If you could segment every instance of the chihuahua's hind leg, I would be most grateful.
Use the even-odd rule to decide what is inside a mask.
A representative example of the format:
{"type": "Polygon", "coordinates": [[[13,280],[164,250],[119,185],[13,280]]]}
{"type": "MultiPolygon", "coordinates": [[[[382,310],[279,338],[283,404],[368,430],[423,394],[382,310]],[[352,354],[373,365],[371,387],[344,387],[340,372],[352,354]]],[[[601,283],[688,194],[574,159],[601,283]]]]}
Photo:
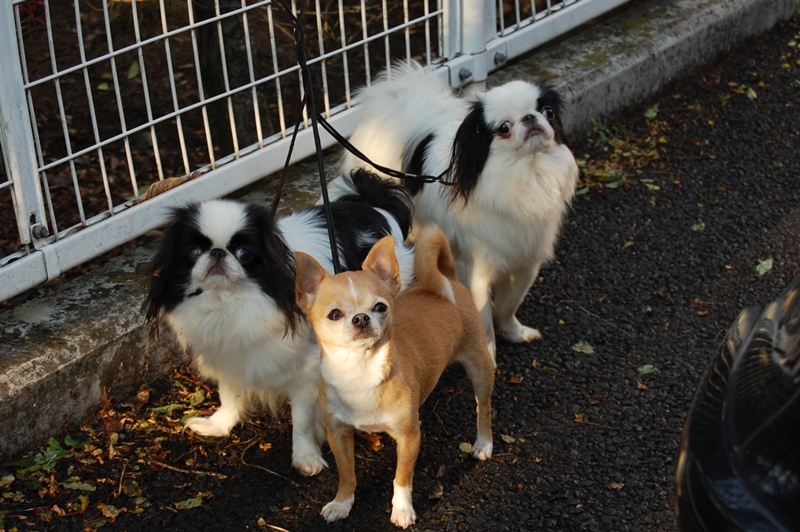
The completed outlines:
{"type": "Polygon", "coordinates": [[[493,448],[491,415],[492,416],[491,398],[494,382],[494,363],[482,342],[475,342],[474,346],[466,348],[457,359],[463,364],[472,384],[477,404],[477,437],[473,447],[473,456],[482,461],[491,457],[493,448]]]}
{"type": "Polygon", "coordinates": [[[335,499],[324,506],[321,513],[327,522],[333,522],[347,517],[354,503],[354,494],[356,485],[353,430],[351,426],[338,422],[330,417],[327,432],[329,445],[334,455],[339,476],[338,490],[335,499]]]}

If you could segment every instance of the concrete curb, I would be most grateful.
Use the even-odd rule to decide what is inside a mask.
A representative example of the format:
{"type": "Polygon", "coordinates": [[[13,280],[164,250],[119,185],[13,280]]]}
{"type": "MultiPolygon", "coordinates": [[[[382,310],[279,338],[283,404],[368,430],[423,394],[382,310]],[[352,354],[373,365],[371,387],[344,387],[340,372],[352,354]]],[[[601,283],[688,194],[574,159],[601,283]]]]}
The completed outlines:
{"type": "MultiPolygon", "coordinates": [[[[123,397],[186,359],[167,333],[155,342],[150,339],[140,309],[147,284],[145,272],[153,250],[151,246],[136,250],[61,288],[57,293],[32,302],[0,316],[0,435],[0,460],[27,449],[66,428],[77,424],[99,404],[105,393],[123,397]]],[[[784,19],[798,0],[638,0],[613,16],[540,49],[489,77],[489,87],[516,78],[532,76],[551,79],[565,96],[568,109],[565,126],[574,137],[590,129],[592,119],[600,119],[648,97],[674,77],[687,72],[752,35],[765,31],[784,19]]],[[[293,169],[294,179],[284,206],[290,208],[315,201],[315,165],[299,165],[293,169]]],[[[248,200],[271,199],[271,190],[253,187],[243,193],[248,200]]]]}

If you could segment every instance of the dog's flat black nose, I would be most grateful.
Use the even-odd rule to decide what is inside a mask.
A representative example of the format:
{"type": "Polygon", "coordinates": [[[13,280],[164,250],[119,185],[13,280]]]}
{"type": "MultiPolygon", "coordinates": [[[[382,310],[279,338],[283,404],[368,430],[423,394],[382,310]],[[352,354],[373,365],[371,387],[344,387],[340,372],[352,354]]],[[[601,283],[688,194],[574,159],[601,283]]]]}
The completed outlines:
{"type": "Polygon", "coordinates": [[[360,313],[353,316],[352,321],[353,325],[359,328],[364,328],[370,325],[370,316],[364,313],[360,313]]]}
{"type": "Polygon", "coordinates": [[[210,254],[213,258],[218,260],[222,259],[225,255],[225,251],[219,248],[216,248],[211,250],[210,254]]]}

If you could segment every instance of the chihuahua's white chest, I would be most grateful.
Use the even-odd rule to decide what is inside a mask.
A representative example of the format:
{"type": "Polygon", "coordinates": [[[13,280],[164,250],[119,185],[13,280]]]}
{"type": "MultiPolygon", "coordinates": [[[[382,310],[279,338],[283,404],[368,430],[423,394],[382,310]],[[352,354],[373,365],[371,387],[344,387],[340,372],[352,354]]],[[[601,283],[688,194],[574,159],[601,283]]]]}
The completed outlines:
{"type": "Polygon", "coordinates": [[[358,429],[371,432],[384,431],[391,421],[390,415],[381,408],[380,385],[386,377],[385,371],[388,346],[368,356],[363,353],[357,353],[340,350],[326,350],[321,365],[321,372],[327,386],[327,397],[331,414],[341,421],[358,429]]]}

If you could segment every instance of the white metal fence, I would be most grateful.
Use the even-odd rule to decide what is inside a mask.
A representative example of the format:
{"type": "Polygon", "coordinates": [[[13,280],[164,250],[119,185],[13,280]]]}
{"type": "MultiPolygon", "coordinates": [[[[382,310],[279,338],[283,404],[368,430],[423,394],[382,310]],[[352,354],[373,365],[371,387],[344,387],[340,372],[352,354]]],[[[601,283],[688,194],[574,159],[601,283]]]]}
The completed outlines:
{"type": "MultiPolygon", "coordinates": [[[[292,30],[282,10],[271,0],[0,0],[0,150],[5,164],[0,169],[0,302],[56,277],[67,270],[163,224],[167,206],[225,195],[279,169],[283,165],[299,100],[304,91],[296,63],[292,30]],[[196,176],[178,187],[144,202],[139,198],[150,185],[174,176],[196,176]]],[[[308,0],[305,19],[307,49],[318,107],[343,135],[351,134],[359,108],[351,96],[355,88],[370,84],[371,77],[396,59],[413,58],[432,65],[455,86],[480,81],[501,64],[627,1],[609,0],[308,0]]],[[[294,153],[295,162],[314,153],[313,139],[303,123],[294,153]]],[[[323,133],[323,146],[333,145],[333,139],[323,133]]],[[[302,0],[292,0],[295,14],[302,0]]]]}

